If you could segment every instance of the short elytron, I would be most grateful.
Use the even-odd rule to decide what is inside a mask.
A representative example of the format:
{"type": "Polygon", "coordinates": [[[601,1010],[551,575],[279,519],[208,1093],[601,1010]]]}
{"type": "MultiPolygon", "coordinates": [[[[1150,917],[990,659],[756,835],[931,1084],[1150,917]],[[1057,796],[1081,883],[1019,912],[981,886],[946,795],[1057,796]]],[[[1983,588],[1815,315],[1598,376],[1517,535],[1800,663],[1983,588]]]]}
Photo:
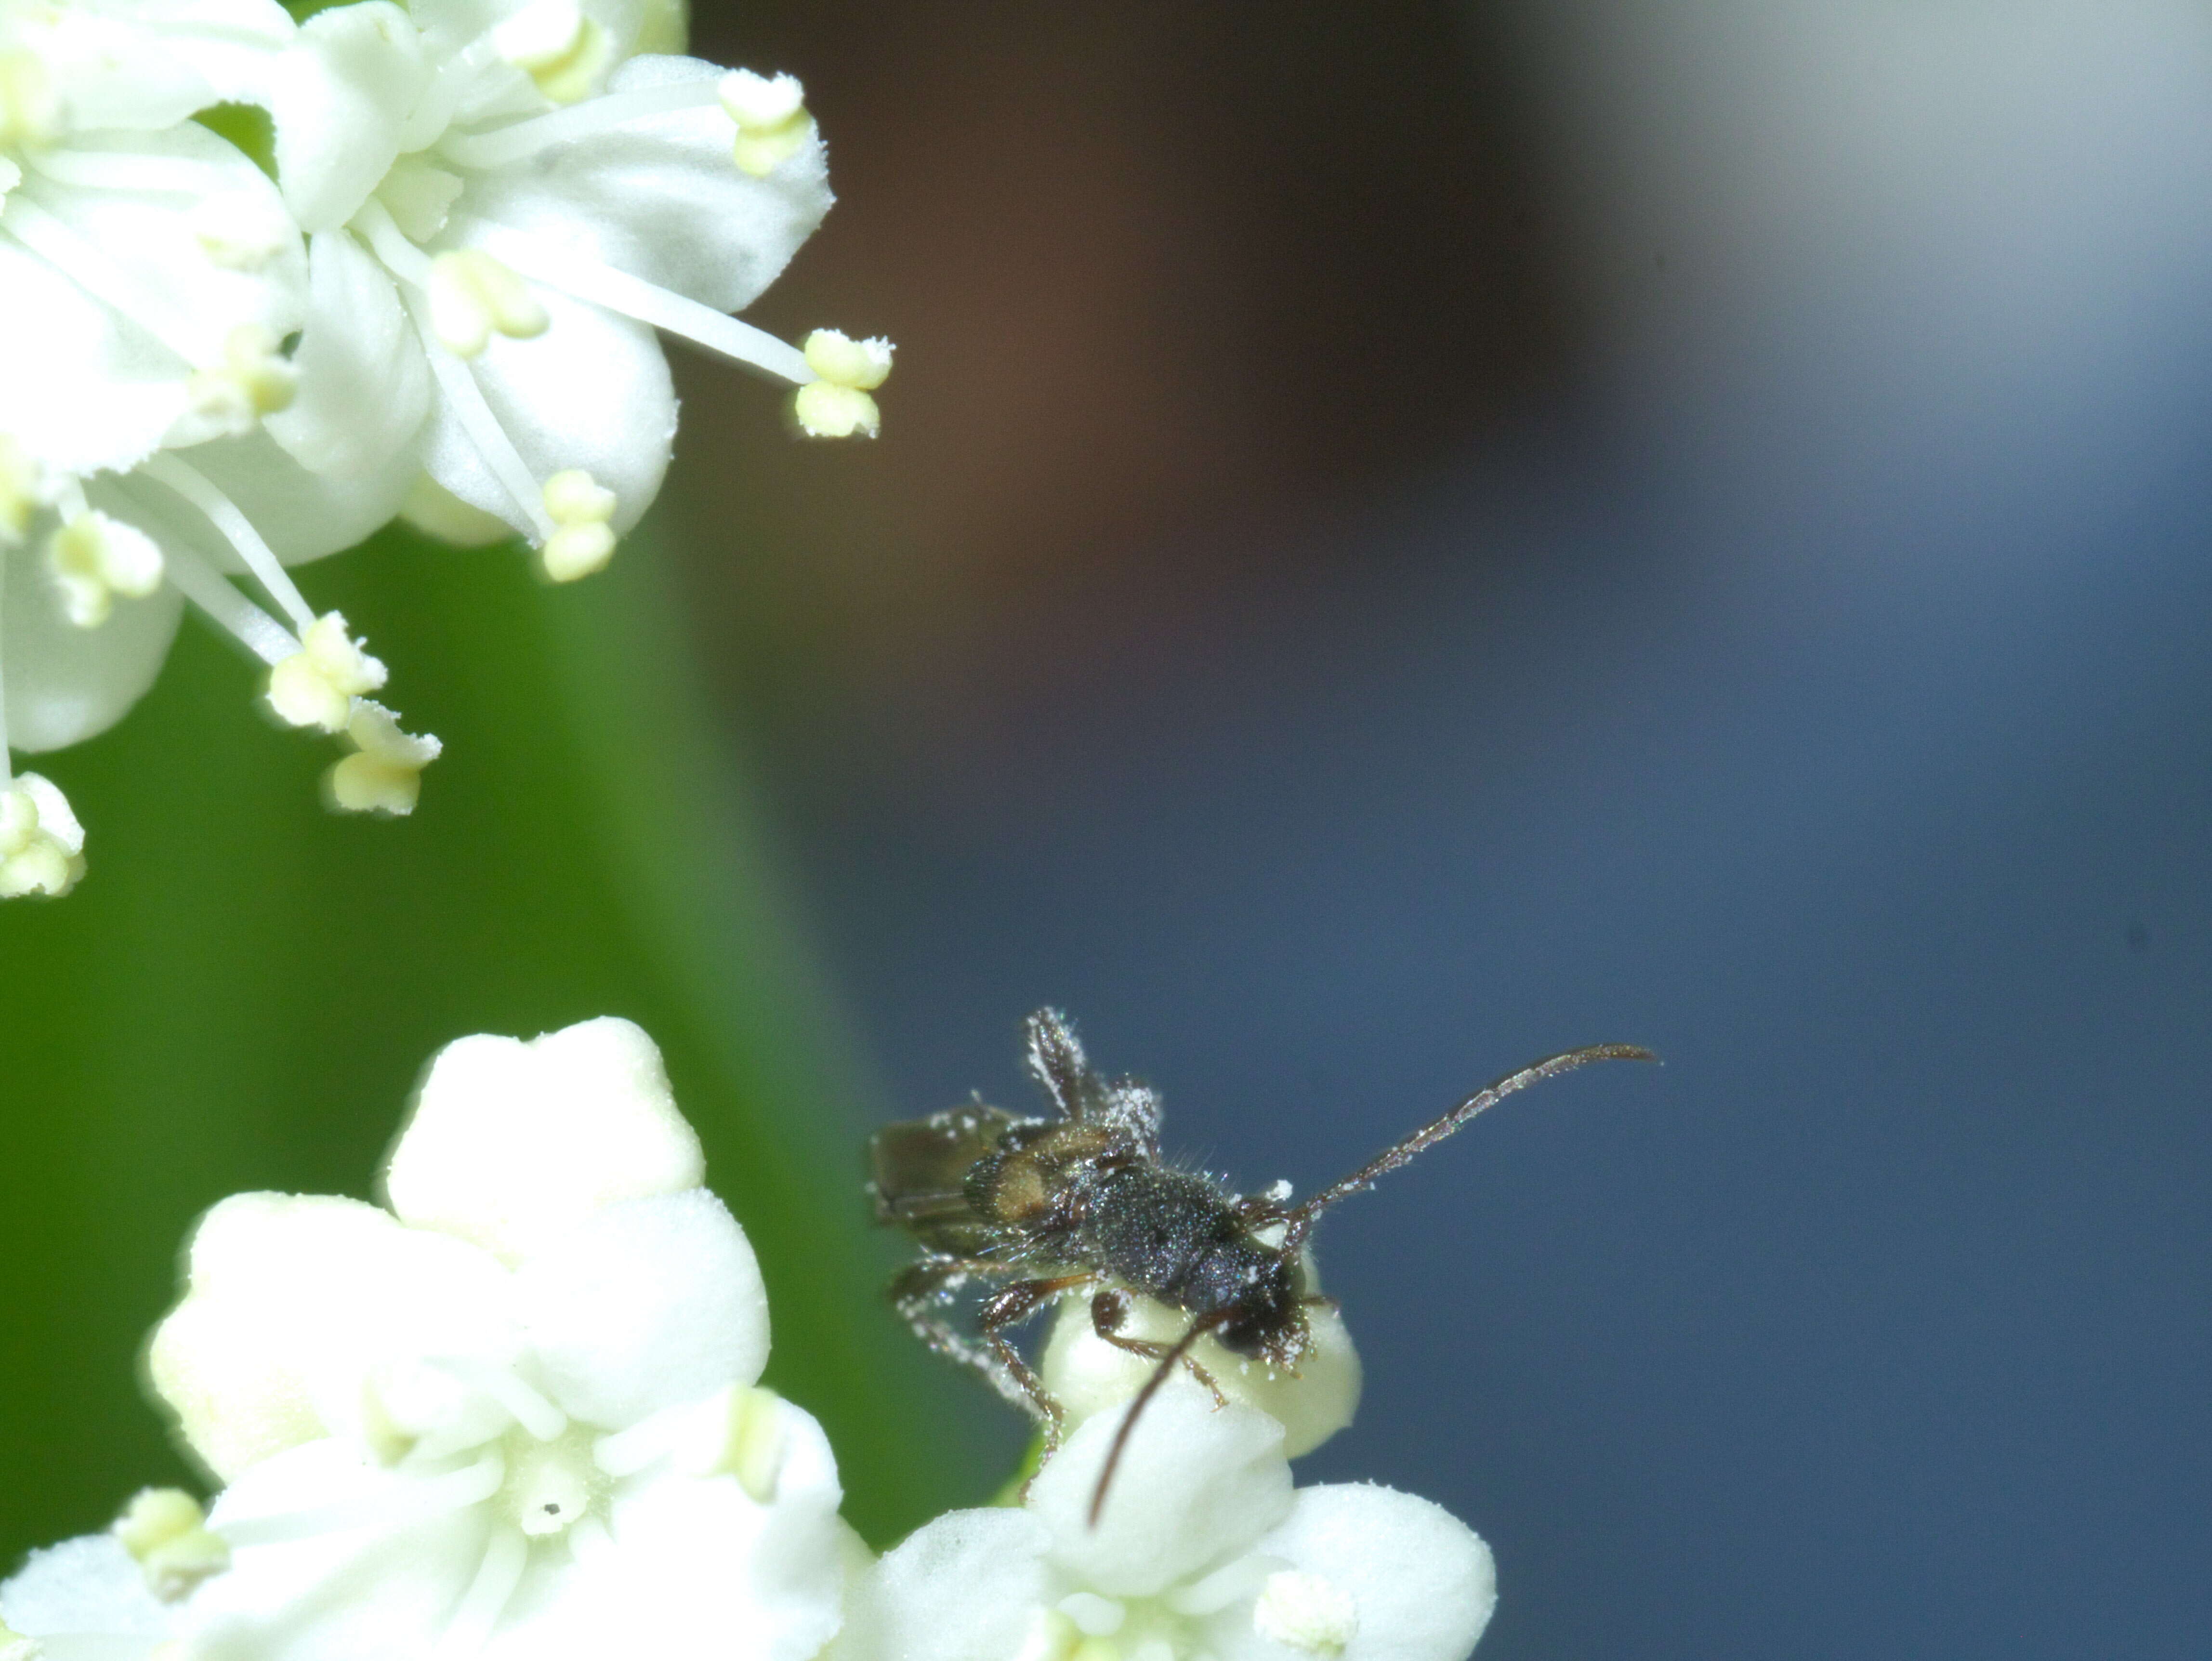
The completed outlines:
{"type": "Polygon", "coordinates": [[[1048,1457],[1061,1437],[1065,1413],[1012,1342],[1008,1331],[1060,1298],[1089,1289],[1093,1327],[1101,1339],[1158,1363],[1123,1423],[1092,1501],[1095,1518],[1128,1432],[1154,1391],[1179,1362],[1219,1398],[1220,1390],[1189,1352],[1208,1333],[1228,1351],[1293,1373],[1311,1342],[1306,1310],[1322,1300],[1303,1287],[1299,1252],[1319,1216],[1521,1088],[1596,1061],[1656,1059],[1631,1044],[1594,1045],[1540,1060],[1477,1092],[1344,1178],[1293,1206],[1285,1188],[1257,1196],[1232,1195],[1217,1178],[1162,1162],[1159,1098],[1145,1084],[1092,1071],[1064,1014],[1045,1008],[1027,1019],[1027,1068],[1051,1101],[1051,1116],[1020,1117],[980,1102],[885,1128],[872,1140],[872,1191],[878,1218],[911,1233],[922,1253],[891,1285],[894,1305],[926,1343],[975,1370],[1043,1423],[1048,1457]],[[1190,1324],[1172,1345],[1138,1338],[1123,1332],[1133,1296],[1148,1297],[1190,1315],[1190,1324]],[[956,1292],[972,1280],[998,1287],[981,1303],[970,1335],[949,1318],[956,1292]]]}

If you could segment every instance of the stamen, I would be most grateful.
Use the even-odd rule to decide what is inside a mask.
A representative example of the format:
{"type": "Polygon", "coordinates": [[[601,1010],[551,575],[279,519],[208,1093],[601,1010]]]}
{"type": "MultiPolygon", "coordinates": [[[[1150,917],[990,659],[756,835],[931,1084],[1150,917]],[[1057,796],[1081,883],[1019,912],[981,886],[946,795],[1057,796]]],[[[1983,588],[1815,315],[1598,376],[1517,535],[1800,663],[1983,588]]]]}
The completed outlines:
{"type": "Polygon", "coordinates": [[[492,29],[490,40],[501,57],[529,75],[543,94],[557,104],[574,104],[587,97],[599,72],[606,67],[612,52],[605,30],[581,10],[574,0],[538,0],[492,29]]]}
{"type": "Polygon", "coordinates": [[[389,1527],[444,1516],[487,1500],[499,1491],[505,1479],[505,1460],[494,1448],[470,1465],[435,1475],[400,1479],[369,1499],[224,1522],[221,1533],[234,1548],[303,1540],[332,1533],[389,1527]]]}
{"type": "Polygon", "coordinates": [[[207,1529],[204,1513],[198,1503],[181,1489],[167,1488],[142,1490],[112,1526],[112,1531],[141,1567],[156,1598],[173,1603],[186,1596],[202,1582],[230,1567],[230,1544],[207,1529]]]}
{"type": "Polygon", "coordinates": [[[589,137],[654,116],[712,105],[719,100],[717,82],[702,78],[605,94],[566,109],[527,119],[489,133],[445,136],[436,146],[436,153],[459,166],[473,169],[491,169],[524,160],[553,145],[589,137]]]}
{"type": "Polygon", "coordinates": [[[295,629],[303,634],[316,618],[269,546],[239,508],[215,485],[171,453],[160,451],[140,465],[140,473],[169,488],[198,510],[233,546],[270,598],[289,617],[295,629]]]}
{"type": "Polygon", "coordinates": [[[20,150],[33,149],[52,143],[62,135],[63,110],[60,98],[42,62],[28,49],[0,48],[0,147],[20,150]]]}
{"type": "Polygon", "coordinates": [[[427,338],[430,331],[419,307],[410,298],[419,331],[425,335],[426,356],[445,396],[479,454],[532,526],[541,545],[558,529],[545,511],[541,485],[508,439],[465,361],[436,349],[427,338]]]}
{"type": "MultiPolygon", "coordinates": [[[[421,772],[442,752],[441,741],[431,735],[411,736],[400,729],[393,712],[365,698],[356,702],[346,733],[358,751],[336,764],[326,777],[331,802],[342,811],[379,812],[392,818],[410,814],[419,800],[421,772]]],[[[525,1427],[537,1434],[537,1428],[526,1421],[525,1427]]],[[[557,1415],[549,1402],[543,1405],[557,1415]]]]}
{"type": "Polygon", "coordinates": [[[0,433],[0,549],[19,544],[28,529],[29,522],[40,504],[40,475],[36,462],[14,437],[0,433]]]}
{"type": "Polygon", "coordinates": [[[1171,1610],[1190,1617],[1213,1614],[1245,1597],[1255,1596],[1262,1587],[1272,1566],[1284,1560],[1248,1556],[1236,1560],[1197,1580],[1172,1589],[1165,1600],[1171,1610]]]}
{"type": "Polygon", "coordinates": [[[1358,1608],[1351,1594],[1320,1575],[1286,1570],[1269,1576],[1253,1610],[1253,1627],[1258,1636],[1306,1654],[1326,1658],[1340,1656],[1358,1633],[1358,1608]]]}
{"type": "MultiPolygon", "coordinates": [[[[562,1436],[569,1425],[567,1415],[509,1368],[488,1364],[464,1356],[428,1358],[432,1365],[498,1402],[528,1433],[539,1441],[550,1441],[562,1436]]],[[[437,739],[409,741],[430,743],[434,757],[437,739]]],[[[380,711],[388,719],[392,712],[380,711]]]]}
{"type": "Polygon", "coordinates": [[[1034,1612],[1029,1630],[1014,1661],[1073,1661],[1085,1646],[1085,1634],[1066,1614],[1055,1608],[1040,1608],[1034,1612]]]}
{"type": "Polygon", "coordinates": [[[301,642],[287,629],[244,596],[196,551],[182,546],[172,546],[166,553],[167,576],[171,584],[213,622],[264,663],[273,666],[300,652],[301,642]]]}
{"type": "Polygon", "coordinates": [[[264,325],[246,324],[234,326],[226,337],[220,365],[195,370],[186,383],[186,394],[193,411],[220,422],[233,437],[248,432],[260,417],[288,408],[296,392],[297,371],[279,349],[277,338],[264,325]]]}
{"type": "Polygon", "coordinates": [[[547,576],[556,582],[569,582],[603,569],[610,560],[617,541],[610,524],[618,505],[616,493],[598,484],[587,471],[569,468],[550,476],[542,490],[545,513],[558,527],[541,549],[541,560],[547,576]]]}
{"type": "Polygon", "coordinates": [[[356,698],[383,688],[388,674],[384,663],[367,654],[349,634],[343,616],[334,611],[314,621],[303,631],[300,649],[272,666],[266,696],[270,707],[284,722],[296,727],[318,727],[332,734],[347,730],[354,716],[356,698]]]}
{"type": "Polygon", "coordinates": [[[781,1397],[763,1386],[726,1388],[699,1413],[687,1415],[654,1445],[637,1442],[637,1433],[655,1421],[602,1439],[596,1451],[599,1465],[615,1475],[630,1474],[667,1451],[685,1475],[700,1477],[732,1474],[752,1499],[763,1506],[774,1502],[789,1445],[782,1422],[781,1397]]]}
{"type": "Polygon", "coordinates": [[[531,338],[544,332],[550,320],[544,309],[513,271],[482,249],[471,248],[438,254],[431,259],[425,287],[434,329],[441,343],[459,356],[470,359],[483,353],[494,331],[514,338],[531,338]]]}
{"type": "Polygon", "coordinates": [[[251,272],[258,271],[296,241],[296,232],[279,206],[249,192],[232,191],[206,196],[192,210],[193,230],[202,251],[214,265],[230,270],[251,272]]]}
{"type": "Polygon", "coordinates": [[[185,157],[61,149],[33,152],[24,158],[33,173],[59,184],[81,188],[135,192],[153,191],[198,197],[211,194],[230,179],[228,167],[185,157]]]}
{"type": "Polygon", "coordinates": [[[71,514],[48,538],[45,551],[46,565],[59,588],[65,616],[76,627],[91,630],[105,623],[112,613],[116,595],[143,599],[159,589],[165,568],[161,549],[143,530],[96,509],[71,514]]]}
{"type": "Polygon", "coordinates": [[[521,1579],[528,1561],[528,1544],[516,1530],[502,1526],[494,1528],[477,1572],[434,1652],[434,1661],[471,1661],[483,1650],[521,1579]]]}
{"type": "Polygon", "coordinates": [[[801,350],[751,325],[626,273],[567,252],[542,247],[528,236],[507,231],[489,233],[484,240],[509,265],[543,284],[675,334],[791,385],[805,386],[818,374],[801,350]]]}
{"type": "Polygon", "coordinates": [[[68,892],[84,874],[83,831],[61,791],[39,774],[24,773],[0,785],[0,899],[34,894],[57,897],[68,892]]]}
{"type": "Polygon", "coordinates": [[[800,386],[793,400],[793,413],[801,429],[815,438],[842,438],[861,434],[875,438],[880,430],[880,414],[872,392],[883,384],[890,371],[893,346],[880,337],[856,342],[836,330],[817,330],[809,336],[805,345],[805,362],[818,379],[800,386]]]}
{"type": "Polygon", "coordinates": [[[804,148],[815,131],[815,122],[805,106],[803,86],[796,77],[781,73],[770,79],[742,69],[722,77],[717,87],[718,100],[738,128],[732,160],[741,172],[763,178],[804,148]]]}

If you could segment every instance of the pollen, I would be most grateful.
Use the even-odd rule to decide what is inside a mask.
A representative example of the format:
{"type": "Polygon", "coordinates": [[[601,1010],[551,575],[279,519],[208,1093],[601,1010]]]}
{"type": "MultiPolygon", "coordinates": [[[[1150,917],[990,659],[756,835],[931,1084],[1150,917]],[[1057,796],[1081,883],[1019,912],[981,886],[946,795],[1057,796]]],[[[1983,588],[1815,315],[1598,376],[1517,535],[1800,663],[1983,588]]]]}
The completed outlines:
{"type": "Polygon", "coordinates": [[[617,493],[599,484],[587,471],[569,468],[551,475],[541,489],[545,512],[556,527],[546,541],[540,556],[544,574],[554,582],[571,582],[605,568],[617,543],[611,524],[617,506],[617,493]]]}
{"type": "Polygon", "coordinates": [[[196,411],[218,418],[234,435],[248,431],[258,417],[289,407],[295,393],[298,374],[271,331],[258,324],[244,324],[229,331],[219,363],[196,371],[187,384],[187,396],[196,411]]]}
{"type": "Polygon", "coordinates": [[[893,345],[881,338],[855,341],[836,330],[816,330],[803,345],[805,360],[818,379],[797,389],[793,411],[799,428],[811,437],[829,438],[878,435],[880,412],[872,393],[891,373],[893,345]]]}
{"type": "Polygon", "coordinates": [[[355,715],[354,699],[382,688],[389,672],[380,660],[367,654],[348,632],[343,617],[334,611],[314,621],[304,632],[301,650],[276,663],[271,670],[267,696],[270,705],[283,721],[295,727],[314,727],[333,733],[347,731],[355,715]]]}
{"type": "Polygon", "coordinates": [[[802,82],[788,73],[766,78],[752,71],[739,70],[723,77],[717,86],[718,100],[738,129],[732,159],[738,170],[755,177],[765,177],[804,148],[815,131],[815,122],[805,105],[802,82]]]}
{"type": "Polygon", "coordinates": [[[356,708],[345,732],[356,751],[335,764],[326,777],[331,800],[341,811],[404,817],[412,812],[419,800],[422,771],[442,752],[441,742],[433,735],[411,735],[400,729],[395,713],[365,698],[356,708]]]}
{"type": "Polygon", "coordinates": [[[1349,1593],[1322,1576],[1297,1571],[1271,1573],[1253,1608],[1253,1627],[1260,1637],[1308,1655],[1327,1658],[1340,1656],[1358,1634],[1357,1604],[1349,1593]]]}
{"type": "Polygon", "coordinates": [[[441,344],[460,358],[472,358],[483,352],[494,332],[514,338],[530,338],[544,333],[550,323],[546,311],[521,277],[501,261],[479,249],[466,249],[438,254],[430,262],[427,284],[432,325],[441,344]]]}
{"type": "Polygon", "coordinates": [[[144,598],[158,590],[166,566],[161,550],[143,531],[97,510],[87,510],[68,517],[46,542],[46,565],[60,592],[64,611],[70,623],[81,629],[97,628],[110,618],[116,597],[144,598]]]}
{"type": "Polygon", "coordinates": [[[45,67],[33,52],[21,48],[0,48],[0,149],[40,148],[52,143],[63,135],[62,102],[45,67]]]}
{"type": "Polygon", "coordinates": [[[544,97],[557,104],[573,104],[592,94],[598,77],[611,62],[611,45],[605,29],[580,9],[574,0],[539,0],[506,20],[492,32],[492,46],[506,60],[527,73],[544,97]]]}
{"type": "Polygon", "coordinates": [[[39,895],[55,898],[68,892],[84,873],[83,833],[61,791],[40,775],[22,774],[0,787],[0,898],[39,895]]]}
{"type": "Polygon", "coordinates": [[[39,469],[17,441],[4,434],[0,434],[0,548],[21,543],[40,502],[39,469]]]}
{"type": "Polygon", "coordinates": [[[112,1528],[115,1536],[143,1571],[149,1588],[164,1602],[173,1602],[184,1597],[203,1581],[229,1567],[229,1545],[208,1529],[199,1504],[181,1489],[163,1488],[142,1490],[112,1528]]]}

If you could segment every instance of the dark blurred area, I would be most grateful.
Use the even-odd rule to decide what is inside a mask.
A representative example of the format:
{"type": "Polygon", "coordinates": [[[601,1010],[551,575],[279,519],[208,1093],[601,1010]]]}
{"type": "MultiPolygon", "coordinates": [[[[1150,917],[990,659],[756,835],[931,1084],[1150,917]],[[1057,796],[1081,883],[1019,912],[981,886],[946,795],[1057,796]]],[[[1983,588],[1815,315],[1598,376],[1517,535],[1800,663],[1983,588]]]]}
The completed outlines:
{"type": "Polygon", "coordinates": [[[1361,1422],[1306,1463],[1314,1479],[1376,1478],[1445,1502],[1497,1547],[1504,1599],[1486,1657],[2200,1656],[2212,1524],[2212,21],[2186,6],[1416,3],[864,7],[824,2],[702,11],[701,55],[805,76],[842,204],[757,316],[789,334],[826,322],[900,342],[878,446],[787,447],[769,395],[692,365],[673,515],[696,555],[687,581],[740,744],[757,757],[896,1110],[923,1112],[977,1087],[1014,1105],[1017,1021],[1046,1001],[1076,1013],[1098,1059],[1165,1089],[1172,1144],[1245,1182],[1322,1183],[1476,1084],[1546,1051],[1607,1038],[1652,1043],[1668,1067],[1585,1074],[1515,1103],[1329,1221],[1321,1246],[1371,1371],[1361,1422]]]}

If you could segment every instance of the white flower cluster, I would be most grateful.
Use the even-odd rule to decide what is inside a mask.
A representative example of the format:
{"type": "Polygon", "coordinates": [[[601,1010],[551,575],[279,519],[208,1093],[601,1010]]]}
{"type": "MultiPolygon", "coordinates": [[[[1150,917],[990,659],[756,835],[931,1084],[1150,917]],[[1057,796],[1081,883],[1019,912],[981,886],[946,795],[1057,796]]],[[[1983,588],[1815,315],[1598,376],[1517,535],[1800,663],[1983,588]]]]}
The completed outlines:
{"type": "MultiPolygon", "coordinates": [[[[673,1104],[657,1051],[629,1023],[602,1019],[533,1041],[469,1037],[438,1057],[386,1171],[386,1208],[331,1197],[240,1195],[211,1210],[191,1242],[184,1298],[154,1335],[149,1372],[193,1454],[224,1487],[207,1510],[178,1489],[141,1494],[111,1531],[44,1549],[0,1589],[0,1661],[599,1661],[612,1655],[666,1661],[1462,1661],[1495,1603],[1490,1554],[1468,1529],[1426,1501],[1370,1485],[1292,1486],[1283,1423],[1250,1402],[1291,1402],[1280,1382],[1221,1406],[1188,1381],[1162,1390],[1128,1439],[1108,1502],[1094,1524],[1091,1500],[1128,1399],[1095,1410],[1014,1506],[951,1512],[877,1561],[839,1517],[839,1475],[820,1426],[757,1383],[770,1348],[763,1287],[745,1235],[703,1183],[699,1143],[673,1104]]],[[[1297,1439],[1347,1412],[1348,1342],[1297,1439]]]]}
{"type": "Polygon", "coordinates": [[[286,569],[354,545],[397,514],[458,543],[523,535],[555,581],[599,570],[659,489],[677,423],[659,332],[673,333],[795,387],[794,418],[815,436],[874,435],[890,347],[823,330],[798,349],[733,318],[777,276],[830,206],[823,148],[797,83],[681,57],[680,0],[371,0],[293,16],[274,0],[0,0],[0,896],[63,893],[83,870],[82,830],[58,789],[9,759],[71,744],[111,727],[151,683],[187,602],[269,666],[268,706],[284,723],[343,737],[351,749],[328,781],[340,808],[407,813],[438,741],[408,734],[377,701],[388,676],[336,612],[316,612],[286,569]],[[252,111],[269,137],[264,167],[215,131],[217,106],[252,111]]]}

